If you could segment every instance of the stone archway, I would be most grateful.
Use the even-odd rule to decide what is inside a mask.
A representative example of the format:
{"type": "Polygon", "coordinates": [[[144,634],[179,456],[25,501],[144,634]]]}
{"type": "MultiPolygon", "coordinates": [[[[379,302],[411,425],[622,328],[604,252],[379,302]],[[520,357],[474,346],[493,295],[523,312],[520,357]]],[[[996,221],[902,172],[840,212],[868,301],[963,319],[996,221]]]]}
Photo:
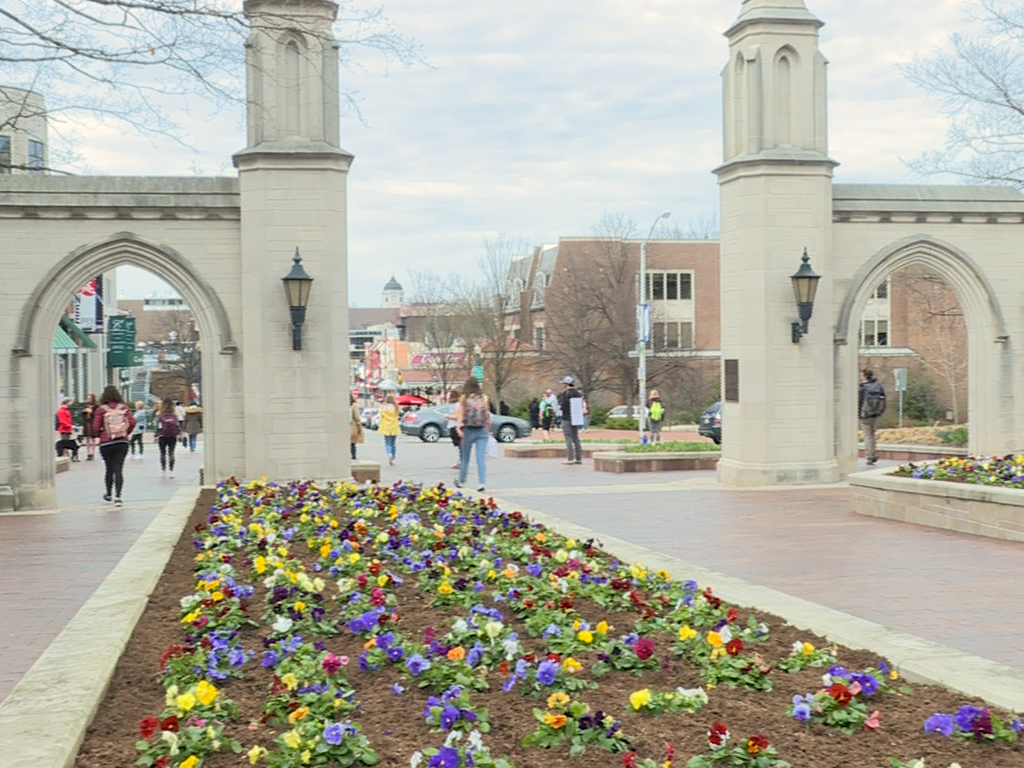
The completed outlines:
{"type": "Polygon", "coordinates": [[[911,237],[887,246],[862,265],[853,278],[838,311],[835,327],[835,427],[836,453],[845,474],[857,470],[857,423],[856,409],[858,374],[858,324],[873,288],[891,274],[914,263],[924,266],[939,274],[954,292],[963,310],[968,330],[969,355],[968,394],[969,450],[973,453],[1001,454],[1014,449],[1012,422],[1006,415],[1013,414],[1012,363],[1004,317],[994,290],[978,265],[961,249],[932,237],[923,235],[911,237]]]}
{"type": "Polygon", "coordinates": [[[52,347],[53,329],[74,293],[92,277],[122,265],[136,265],[164,279],[182,295],[196,320],[203,343],[202,359],[205,418],[205,470],[210,477],[219,477],[231,464],[229,457],[240,453],[240,446],[231,446],[231,436],[219,434],[228,414],[220,412],[229,410],[237,347],[227,311],[217,293],[189,261],[171,247],[153,244],[131,232],[120,232],[100,242],[82,246],[58,261],[38,284],[21,309],[12,358],[10,435],[11,485],[18,489],[18,508],[55,507],[53,448],[50,424],[56,396],[52,347]]]}

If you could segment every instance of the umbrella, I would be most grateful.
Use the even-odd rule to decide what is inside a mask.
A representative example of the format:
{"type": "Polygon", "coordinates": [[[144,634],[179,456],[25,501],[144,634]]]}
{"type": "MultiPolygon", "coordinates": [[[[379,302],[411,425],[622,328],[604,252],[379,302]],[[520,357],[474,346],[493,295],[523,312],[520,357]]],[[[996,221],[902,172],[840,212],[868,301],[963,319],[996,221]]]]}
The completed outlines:
{"type": "Polygon", "coordinates": [[[410,394],[403,394],[395,397],[395,403],[398,405],[424,405],[430,403],[427,399],[422,397],[410,394]]]}
{"type": "Polygon", "coordinates": [[[384,379],[377,383],[377,390],[398,390],[398,385],[395,381],[388,379],[384,379]]]}

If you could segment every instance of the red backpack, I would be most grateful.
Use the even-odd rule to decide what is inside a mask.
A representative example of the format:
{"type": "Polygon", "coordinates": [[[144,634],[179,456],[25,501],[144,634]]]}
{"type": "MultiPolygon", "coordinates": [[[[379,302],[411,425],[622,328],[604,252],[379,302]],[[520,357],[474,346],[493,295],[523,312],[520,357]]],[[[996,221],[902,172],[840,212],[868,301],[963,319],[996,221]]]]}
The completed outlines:
{"type": "Polygon", "coordinates": [[[118,440],[127,438],[130,428],[127,407],[121,404],[116,404],[107,406],[103,416],[103,427],[104,431],[111,440],[118,440]]]}
{"type": "Polygon", "coordinates": [[[179,430],[179,424],[176,414],[171,412],[161,414],[157,430],[159,436],[173,438],[178,436],[179,430]]]}

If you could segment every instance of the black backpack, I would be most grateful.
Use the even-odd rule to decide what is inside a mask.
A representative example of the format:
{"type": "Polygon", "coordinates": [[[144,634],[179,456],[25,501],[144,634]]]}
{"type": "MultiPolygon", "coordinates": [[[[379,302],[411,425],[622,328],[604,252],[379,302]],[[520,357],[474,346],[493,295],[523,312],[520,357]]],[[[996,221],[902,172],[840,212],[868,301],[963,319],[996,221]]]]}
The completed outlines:
{"type": "Polygon", "coordinates": [[[885,412],[887,404],[886,396],[882,385],[876,380],[865,383],[864,388],[864,395],[861,410],[861,418],[876,418],[880,416],[885,412]]]}

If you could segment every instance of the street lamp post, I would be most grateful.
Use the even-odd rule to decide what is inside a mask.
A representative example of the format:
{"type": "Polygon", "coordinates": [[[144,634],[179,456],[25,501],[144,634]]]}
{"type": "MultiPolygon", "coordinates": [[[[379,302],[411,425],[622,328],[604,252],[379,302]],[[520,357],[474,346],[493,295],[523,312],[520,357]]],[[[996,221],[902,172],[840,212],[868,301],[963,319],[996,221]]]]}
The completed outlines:
{"type": "Polygon", "coordinates": [[[646,366],[647,346],[650,336],[650,308],[647,298],[647,245],[660,221],[669,218],[672,213],[665,211],[655,219],[646,238],[641,242],[639,275],[637,320],[638,324],[638,371],[639,393],[639,415],[638,419],[640,439],[643,443],[646,432],[646,416],[645,405],[647,393],[647,371],[646,366]]]}

